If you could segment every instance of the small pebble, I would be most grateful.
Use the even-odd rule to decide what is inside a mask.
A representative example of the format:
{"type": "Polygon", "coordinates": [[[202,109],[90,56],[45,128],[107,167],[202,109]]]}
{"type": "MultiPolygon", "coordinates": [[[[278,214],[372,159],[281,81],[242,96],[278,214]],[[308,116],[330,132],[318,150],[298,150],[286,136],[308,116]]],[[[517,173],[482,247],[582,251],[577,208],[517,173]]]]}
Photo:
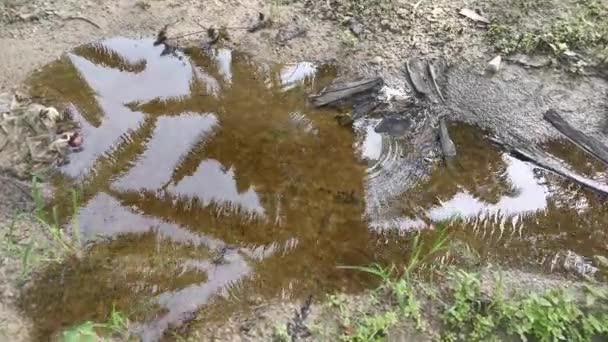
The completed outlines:
{"type": "Polygon", "coordinates": [[[372,63],[377,65],[382,64],[384,60],[383,59],[381,56],[376,56],[372,59],[372,63]]]}
{"type": "Polygon", "coordinates": [[[491,60],[488,64],[485,70],[487,73],[494,74],[500,70],[501,63],[502,59],[501,56],[497,56],[491,60]]]}

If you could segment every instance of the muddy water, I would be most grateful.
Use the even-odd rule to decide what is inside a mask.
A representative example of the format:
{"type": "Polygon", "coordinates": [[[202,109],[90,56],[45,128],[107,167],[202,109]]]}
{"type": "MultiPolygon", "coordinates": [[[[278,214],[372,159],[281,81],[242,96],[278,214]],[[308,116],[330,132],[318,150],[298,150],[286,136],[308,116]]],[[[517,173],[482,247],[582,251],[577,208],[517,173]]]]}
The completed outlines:
{"type": "MultiPolygon", "coordinates": [[[[606,253],[606,209],[601,199],[496,150],[484,141],[481,131],[461,123],[450,127],[460,155],[455,169],[435,168],[426,178],[423,172],[427,156],[412,156],[411,144],[374,133],[375,119],[364,119],[352,130],[339,126],[330,111],[311,109],[305,98],[335,77],[334,69],[305,63],[289,65],[266,64],[227,49],[208,51],[192,50],[162,56],[163,46],[153,46],[152,41],[117,38],[78,48],[31,77],[32,91],[56,105],[72,102],[79,110],[78,118],[86,140],[84,151],[71,155],[71,163],[61,168],[56,203],[65,214],[71,207],[68,189],[80,188],[84,205],[77,215],[78,228],[89,246],[83,258],[52,266],[42,273],[24,296],[24,309],[32,316],[41,340],[82,320],[104,321],[113,305],[139,323],[134,328],[147,340],[158,340],[167,330],[193,318],[203,307],[223,318],[231,310],[278,298],[300,298],[336,290],[353,291],[367,287],[369,279],[355,272],[337,269],[336,265],[360,265],[372,263],[400,263],[408,253],[407,236],[412,230],[426,230],[441,221],[460,216],[449,224],[456,238],[475,248],[484,257],[517,266],[530,265],[554,272],[588,265],[575,257],[606,253]],[[382,217],[369,218],[370,207],[382,206],[382,217]]],[[[555,143],[547,148],[580,167],[585,159],[565,143],[555,143]]],[[[600,180],[606,169],[592,163],[584,170],[600,180]]]]}
{"type": "MultiPolygon", "coordinates": [[[[151,40],[136,41],[119,38],[76,49],[32,78],[33,91],[56,103],[72,102],[80,110],[79,118],[87,144],[83,151],[72,155],[71,162],[60,170],[64,176],[59,182],[61,189],[82,188],[83,206],[77,217],[84,240],[97,241],[82,260],[75,260],[48,270],[28,295],[26,306],[36,321],[41,337],[84,319],[103,320],[113,305],[141,321],[140,333],[153,341],[169,327],[188,319],[215,296],[274,296],[282,292],[293,297],[333,289],[357,290],[362,282],[357,273],[335,269],[338,264],[359,265],[384,257],[403,255],[403,247],[393,242],[393,248],[377,248],[380,241],[366,227],[363,217],[365,205],[364,183],[366,164],[353,153],[354,137],[351,131],[338,125],[331,112],[310,109],[306,97],[333,77],[335,71],[305,63],[281,66],[253,62],[249,57],[222,48],[211,52],[195,51],[161,56],[162,46],[154,47],[151,40]]],[[[71,207],[60,189],[57,204],[64,209],[71,207]]]]}

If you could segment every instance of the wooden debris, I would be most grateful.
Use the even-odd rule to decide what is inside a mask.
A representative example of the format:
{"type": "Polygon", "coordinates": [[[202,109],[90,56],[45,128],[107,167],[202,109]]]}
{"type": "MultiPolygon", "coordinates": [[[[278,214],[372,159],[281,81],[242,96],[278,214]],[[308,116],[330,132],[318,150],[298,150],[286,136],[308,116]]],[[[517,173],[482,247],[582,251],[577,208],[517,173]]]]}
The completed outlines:
{"type": "Polygon", "coordinates": [[[427,64],[429,73],[434,87],[440,99],[441,99],[442,103],[445,103],[445,99],[437,83],[436,78],[436,74],[433,66],[430,62],[427,64]]]}
{"type": "Polygon", "coordinates": [[[65,21],[74,20],[76,20],[83,21],[97,28],[98,29],[102,29],[101,26],[96,23],[92,20],[84,17],[78,16],[69,16],[62,19],[65,21]]]}
{"type": "Polygon", "coordinates": [[[429,87],[429,77],[426,72],[427,68],[424,67],[424,63],[418,59],[412,59],[407,61],[406,62],[406,70],[409,77],[410,82],[415,92],[424,97],[428,97],[430,95],[431,91],[429,87]]]}
{"type": "Polygon", "coordinates": [[[157,46],[166,42],[168,38],[167,36],[167,32],[169,25],[167,24],[158,32],[157,37],[153,45],[156,46],[157,46]]]}
{"type": "Polygon", "coordinates": [[[519,137],[514,139],[515,143],[508,143],[496,138],[490,138],[490,140],[502,148],[507,152],[520,159],[531,162],[544,169],[552,172],[563,177],[579,184],[598,193],[608,195],[608,186],[579,174],[572,170],[560,160],[542,150],[534,144],[519,137]]]}
{"type": "Polygon", "coordinates": [[[542,117],[560,132],[566,136],[569,140],[590,155],[598,159],[606,165],[608,165],[608,148],[598,140],[585,134],[571,125],[558,114],[556,110],[551,109],[544,113],[546,114],[542,117]]]}
{"type": "Polygon", "coordinates": [[[482,16],[475,11],[470,9],[464,8],[459,12],[459,14],[468,18],[476,22],[478,22],[486,24],[490,24],[490,20],[482,16]]]}
{"type": "Polygon", "coordinates": [[[354,105],[352,113],[352,116],[354,120],[365,116],[369,114],[375,110],[379,105],[379,103],[373,99],[367,99],[364,101],[360,101],[354,105]]]}
{"type": "Polygon", "coordinates": [[[451,139],[448,131],[447,124],[443,116],[439,121],[440,130],[439,131],[439,136],[441,149],[446,163],[448,163],[454,158],[455,158],[457,153],[455,145],[451,139]]]}
{"type": "Polygon", "coordinates": [[[353,96],[377,89],[383,85],[383,79],[379,77],[367,78],[361,80],[332,85],[322,90],[320,94],[310,96],[312,102],[315,107],[325,106],[336,102],[350,98],[353,96]]]}
{"type": "Polygon", "coordinates": [[[202,43],[202,48],[206,50],[208,50],[209,49],[219,41],[221,36],[219,31],[216,29],[212,27],[211,27],[206,30],[207,37],[207,41],[206,41],[202,43]]]}

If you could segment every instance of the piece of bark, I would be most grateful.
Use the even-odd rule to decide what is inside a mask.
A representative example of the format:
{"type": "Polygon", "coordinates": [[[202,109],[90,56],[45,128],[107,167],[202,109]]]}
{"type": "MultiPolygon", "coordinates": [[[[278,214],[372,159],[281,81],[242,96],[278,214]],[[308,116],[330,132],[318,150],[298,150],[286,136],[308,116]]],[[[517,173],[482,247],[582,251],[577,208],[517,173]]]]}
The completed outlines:
{"type": "Polygon", "coordinates": [[[424,65],[425,63],[418,59],[412,59],[407,61],[406,62],[406,70],[410,81],[412,86],[417,93],[422,96],[426,97],[430,96],[431,92],[430,85],[430,76],[426,73],[427,69],[424,65]]]}
{"type": "Polygon", "coordinates": [[[608,186],[579,174],[572,170],[560,160],[542,150],[532,143],[521,138],[514,139],[518,141],[513,143],[508,143],[495,138],[489,139],[509,153],[520,159],[531,162],[542,168],[568,179],[596,192],[608,195],[608,186]]]}
{"type": "Polygon", "coordinates": [[[375,110],[379,105],[379,103],[373,99],[366,99],[366,100],[359,103],[356,103],[353,108],[352,114],[353,120],[357,120],[359,118],[367,116],[369,114],[375,110]]]}
{"type": "Polygon", "coordinates": [[[568,138],[572,142],[587,153],[601,161],[606,165],[608,165],[608,148],[598,140],[583,133],[575,128],[566,121],[554,110],[550,109],[543,116],[546,121],[553,125],[557,130],[568,138]]]}
{"type": "Polygon", "coordinates": [[[365,92],[370,91],[377,87],[380,87],[383,83],[383,79],[379,77],[374,78],[369,78],[355,81],[332,85],[323,90],[320,94],[314,95],[310,97],[314,106],[317,107],[325,106],[339,101],[347,99],[355,95],[361,94],[365,92]]]}
{"type": "Polygon", "coordinates": [[[445,161],[448,162],[455,158],[457,153],[455,145],[451,139],[448,131],[447,124],[444,118],[439,119],[440,130],[439,133],[440,144],[444,157],[445,161]]]}

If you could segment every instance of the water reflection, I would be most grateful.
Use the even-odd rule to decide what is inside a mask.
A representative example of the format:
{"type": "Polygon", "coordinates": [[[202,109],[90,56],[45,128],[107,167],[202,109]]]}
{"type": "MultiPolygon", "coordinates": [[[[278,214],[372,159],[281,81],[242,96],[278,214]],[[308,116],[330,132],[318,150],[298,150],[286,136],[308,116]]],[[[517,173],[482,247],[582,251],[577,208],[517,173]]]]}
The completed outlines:
{"type": "Polygon", "coordinates": [[[509,156],[503,154],[502,157],[506,166],[506,180],[515,189],[516,196],[502,195],[496,203],[489,203],[476,198],[466,190],[457,194],[446,202],[442,202],[440,206],[429,209],[429,215],[434,221],[438,222],[454,218],[468,219],[500,216],[507,219],[513,216],[521,216],[527,214],[532,214],[547,208],[547,198],[549,194],[547,187],[541,184],[543,180],[538,178],[535,174],[532,165],[509,156]]]}
{"type": "Polygon", "coordinates": [[[150,190],[154,191],[161,188],[169,182],[177,166],[193,147],[211,133],[218,122],[216,117],[210,114],[185,113],[176,117],[160,117],[156,122],[152,137],[147,144],[145,151],[128,173],[115,182],[116,187],[124,191],[150,190]]]}
{"type": "MultiPolygon", "coordinates": [[[[464,234],[463,240],[500,258],[545,260],[566,245],[578,255],[602,250],[600,229],[607,221],[605,204],[583,193],[589,208],[583,213],[555,205],[570,202],[554,190],[565,187],[549,175],[540,176],[530,165],[503,155],[484,143],[478,130],[461,124],[451,131],[459,152],[458,165],[454,170],[434,166],[426,157],[434,150],[432,129],[425,126],[409,143],[374,131],[379,120],[365,118],[355,123],[354,132],[337,124],[331,111],[310,109],[306,95],[319,90],[335,74],[306,63],[284,66],[254,63],[250,57],[223,48],[209,53],[193,48],[182,54],[161,56],[162,47],[153,47],[151,40],[129,40],[120,38],[80,48],[36,76],[37,90],[54,89],[59,100],[68,100],[83,111],[80,120],[88,144],[63,171],[70,176],[87,175],[78,181],[68,180],[61,184],[65,191],[79,185],[84,188],[84,207],[77,218],[85,237],[95,242],[82,260],[70,260],[43,273],[26,295],[24,310],[32,317],[41,339],[82,319],[104,320],[114,304],[137,319],[137,330],[150,341],[157,340],[171,326],[178,326],[220,296],[236,302],[253,294],[269,299],[280,295],[302,297],[334,290],[358,290],[365,286],[365,276],[352,271],[336,269],[336,265],[402,262],[408,246],[405,239],[382,234],[399,229],[401,234],[434,226],[439,221],[458,215],[463,219],[453,221],[451,228],[464,234]],[[134,310],[148,301],[154,303],[155,310],[134,310]],[[503,234],[510,223],[512,234],[503,234]]],[[[68,196],[58,196],[59,207],[71,207],[68,196]]]]}
{"type": "Polygon", "coordinates": [[[198,168],[193,175],[185,177],[177,185],[170,185],[167,189],[168,193],[189,197],[197,197],[202,200],[203,205],[208,205],[213,202],[221,204],[226,203],[233,206],[239,207],[250,213],[264,216],[264,209],[261,204],[261,200],[253,187],[248,188],[245,192],[239,193],[237,188],[234,169],[232,168],[226,170],[217,160],[204,160],[199,164],[198,168]]]}
{"type": "Polygon", "coordinates": [[[391,253],[402,254],[403,245],[395,244],[378,251],[375,238],[364,224],[364,167],[353,153],[354,134],[338,126],[329,111],[310,109],[305,96],[333,76],[329,69],[317,76],[317,68],[306,63],[280,68],[258,65],[247,56],[224,49],[208,52],[193,50],[182,54],[161,56],[162,47],[153,47],[150,40],[114,39],[78,49],[61,63],[50,66],[38,76],[38,88],[73,89],[85,83],[91,94],[73,103],[80,109],[83,103],[94,103],[101,108],[97,127],[85,113],[79,118],[92,145],[84,154],[75,154],[69,175],[82,174],[82,183],[63,183],[65,189],[82,184],[85,204],[78,217],[84,237],[93,243],[83,260],[71,260],[43,274],[27,296],[25,310],[33,317],[42,340],[65,325],[76,323],[82,319],[103,320],[113,305],[137,318],[137,331],[150,342],[158,339],[171,326],[178,326],[203,307],[213,304],[212,298],[228,293],[239,298],[251,292],[271,298],[279,292],[299,297],[333,288],[356,289],[364,285],[359,274],[334,268],[337,264],[360,265],[391,253]],[[54,80],[55,71],[68,68],[65,63],[74,67],[80,75],[74,79],[54,80]],[[132,311],[144,301],[151,301],[157,310],[132,311]],[[46,296],[49,291],[70,294],[62,297],[46,296]],[[110,276],[107,263],[120,268],[110,276]],[[89,310],[80,303],[87,302],[98,310],[89,310]],[[67,274],[67,280],[57,281],[58,274],[67,274]]]}

